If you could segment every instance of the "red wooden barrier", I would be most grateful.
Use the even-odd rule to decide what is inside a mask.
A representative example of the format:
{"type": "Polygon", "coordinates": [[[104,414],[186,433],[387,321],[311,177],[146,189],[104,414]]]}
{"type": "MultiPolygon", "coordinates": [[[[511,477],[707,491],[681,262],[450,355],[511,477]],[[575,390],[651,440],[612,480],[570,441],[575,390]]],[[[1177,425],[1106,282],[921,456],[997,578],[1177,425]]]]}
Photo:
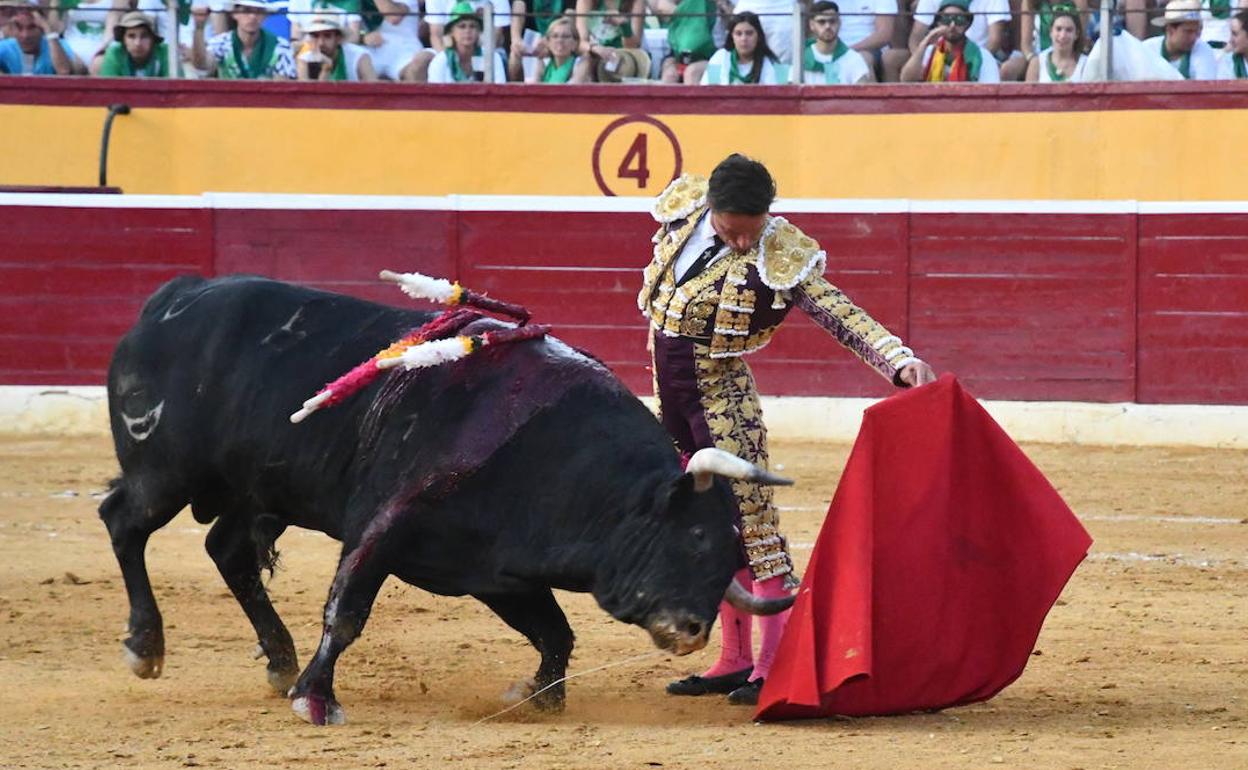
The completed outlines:
{"type": "MultiPolygon", "coordinates": [[[[1242,214],[1168,214],[820,213],[789,216],[829,251],[827,276],[939,369],[957,372],[978,396],[991,398],[1182,403],[1248,403],[1248,379],[1237,374],[1236,360],[1248,344],[1248,226],[1242,214]]],[[[643,322],[634,305],[642,267],[648,259],[654,223],[646,214],[506,211],[169,209],[0,206],[0,229],[7,234],[0,270],[0,384],[99,384],[115,340],[132,324],[144,298],[165,280],[179,273],[258,273],[392,303],[407,301],[396,290],[375,280],[381,267],[459,278],[467,286],[530,307],[536,319],[554,324],[558,335],[606,360],[637,392],[648,392],[643,322]]],[[[796,311],[771,345],[750,359],[764,393],[779,395],[885,395],[891,388],[796,311]]]]}

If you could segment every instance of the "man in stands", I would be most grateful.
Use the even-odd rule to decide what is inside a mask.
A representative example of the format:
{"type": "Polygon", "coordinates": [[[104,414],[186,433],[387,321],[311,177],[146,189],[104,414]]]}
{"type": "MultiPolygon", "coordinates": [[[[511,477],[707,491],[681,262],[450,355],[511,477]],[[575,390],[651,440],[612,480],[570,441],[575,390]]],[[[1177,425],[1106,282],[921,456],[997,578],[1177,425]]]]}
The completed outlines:
{"type": "Polygon", "coordinates": [[[74,73],[75,63],[71,53],[62,46],[59,34],[49,31],[48,23],[41,10],[32,6],[16,7],[7,24],[7,37],[0,41],[0,74],[19,75],[69,75],[74,73]]]}
{"type": "MultiPolygon", "coordinates": [[[[445,84],[483,81],[485,63],[482,55],[477,53],[482,29],[481,20],[471,3],[461,2],[454,7],[448,26],[452,40],[452,46],[437,54],[429,65],[427,82],[445,84]]],[[[506,68],[502,56],[502,49],[495,49],[493,68],[493,83],[506,83],[506,68]]]]}
{"type": "Polygon", "coordinates": [[[414,0],[408,4],[391,0],[365,0],[362,15],[364,33],[362,42],[368,49],[378,76],[392,81],[415,80],[413,57],[424,48],[420,35],[421,20],[418,3],[414,0]]]}
{"type": "Polygon", "coordinates": [[[901,81],[906,82],[968,82],[999,83],[999,73],[996,59],[968,37],[967,31],[973,22],[973,15],[970,11],[971,0],[944,0],[935,19],[936,26],[932,27],[918,43],[901,71],[901,81]]]}
{"type": "MultiPolygon", "coordinates": [[[[433,82],[430,77],[430,69],[435,58],[440,58],[444,51],[452,47],[451,28],[455,19],[461,15],[457,12],[464,3],[453,0],[427,0],[425,7],[425,20],[428,25],[430,48],[417,53],[412,59],[411,78],[417,82],[433,82]]],[[[477,13],[478,23],[481,23],[483,8],[488,4],[492,8],[495,27],[495,46],[501,47],[503,40],[503,31],[511,25],[510,6],[507,0],[467,0],[468,5],[477,13]]]]}
{"type": "Polygon", "coordinates": [[[267,3],[263,0],[233,0],[231,13],[236,25],[236,30],[215,35],[205,43],[205,27],[208,21],[209,11],[208,7],[192,7],[194,26],[192,61],[195,67],[211,77],[214,73],[220,79],[293,79],[297,76],[289,41],[261,28],[267,13],[267,3]]]}
{"type": "Polygon", "coordinates": [[[863,56],[872,72],[872,82],[882,75],[883,57],[893,37],[896,24],[896,15],[899,9],[897,0],[838,0],[840,24],[838,39],[863,56]]]}
{"type": "Polygon", "coordinates": [[[377,80],[371,57],[363,46],[345,42],[339,14],[312,17],[303,27],[307,38],[300,51],[296,66],[298,80],[369,82],[377,80]]]}
{"type": "Polygon", "coordinates": [[[99,76],[110,77],[170,78],[168,46],[156,32],[156,23],[150,16],[138,11],[130,11],[123,15],[114,28],[114,41],[105,49],[99,72],[99,76]]]}
{"type": "Polygon", "coordinates": [[[803,48],[802,56],[803,82],[807,84],[854,84],[874,81],[874,77],[866,59],[858,51],[851,49],[847,42],[840,39],[841,19],[837,3],[830,0],[820,0],[811,7],[810,31],[814,39],[803,48]]]}
{"type": "Polygon", "coordinates": [[[1166,5],[1164,18],[1154,20],[1152,24],[1164,27],[1164,34],[1143,41],[1143,45],[1170,63],[1186,80],[1212,80],[1217,78],[1217,60],[1213,49],[1200,38],[1202,27],[1202,9],[1201,0],[1172,0],[1166,5]]]}
{"type": "MultiPolygon", "coordinates": [[[[1009,58],[1005,53],[1011,18],[1009,0],[970,0],[969,4],[961,6],[957,12],[967,14],[971,20],[970,27],[961,30],[961,36],[973,42],[984,55],[995,60],[993,70],[1000,80],[999,64],[1009,58]]],[[[897,79],[895,75],[917,50],[920,54],[933,37],[929,35],[933,26],[939,24],[937,13],[943,11],[945,0],[918,0],[915,9],[908,50],[889,50],[884,55],[885,80],[897,79]]],[[[1025,76],[1026,61],[1021,56],[1016,80],[1025,76]]]]}

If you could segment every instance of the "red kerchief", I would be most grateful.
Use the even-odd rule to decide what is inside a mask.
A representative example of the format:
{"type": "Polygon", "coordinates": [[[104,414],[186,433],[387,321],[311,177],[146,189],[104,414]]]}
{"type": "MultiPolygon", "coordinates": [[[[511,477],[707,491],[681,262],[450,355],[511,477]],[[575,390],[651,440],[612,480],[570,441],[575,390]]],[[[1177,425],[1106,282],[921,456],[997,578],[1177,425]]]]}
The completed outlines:
{"type": "Polygon", "coordinates": [[[1049,609],[1090,547],[1091,539],[1053,487],[971,395],[949,374],[935,383],[896,395],[869,408],[816,544],[773,667],[761,693],[756,719],[772,720],[840,715],[880,715],[946,707],[988,699],[1021,676],[1049,609]]]}

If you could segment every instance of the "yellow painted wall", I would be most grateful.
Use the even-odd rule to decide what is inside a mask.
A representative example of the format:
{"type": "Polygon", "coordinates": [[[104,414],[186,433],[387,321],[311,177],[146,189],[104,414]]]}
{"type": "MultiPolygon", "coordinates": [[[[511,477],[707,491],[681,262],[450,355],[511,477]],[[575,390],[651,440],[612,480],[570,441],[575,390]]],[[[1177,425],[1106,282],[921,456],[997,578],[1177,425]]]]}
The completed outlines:
{"type": "MultiPolygon", "coordinates": [[[[1245,195],[1241,162],[1234,150],[1248,134],[1248,108],[1232,110],[1149,110],[1096,112],[833,115],[653,115],[677,136],[686,171],[706,172],[729,151],[741,151],[766,161],[779,181],[781,196],[792,198],[1241,200],[1245,195]]],[[[138,108],[114,122],[109,181],[130,193],[258,192],[421,195],[484,194],[602,195],[593,173],[593,148],[601,133],[621,116],[586,114],[216,108],[138,108]]],[[[0,146],[8,148],[0,165],[0,185],[88,185],[96,183],[102,108],[0,105],[0,146]]],[[[607,184],[619,195],[653,195],[663,188],[674,167],[674,152],[662,131],[648,124],[631,122],[603,139],[600,165],[607,184]],[[645,133],[650,175],[644,186],[616,174],[639,133],[645,133]]]]}

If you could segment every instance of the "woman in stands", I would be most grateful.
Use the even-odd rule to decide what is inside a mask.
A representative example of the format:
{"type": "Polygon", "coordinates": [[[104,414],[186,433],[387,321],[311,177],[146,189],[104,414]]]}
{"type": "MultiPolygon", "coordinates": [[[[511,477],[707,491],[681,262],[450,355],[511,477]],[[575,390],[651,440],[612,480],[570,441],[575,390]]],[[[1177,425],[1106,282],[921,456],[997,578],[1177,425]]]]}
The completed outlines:
{"type": "MultiPolygon", "coordinates": [[[[1022,9],[1018,16],[1020,28],[1020,44],[1019,49],[1027,63],[1028,69],[1041,52],[1052,47],[1051,29],[1057,13],[1075,11],[1080,14],[1080,29],[1087,17],[1088,0],[1058,0],[1054,3],[1050,0],[1022,0],[1022,9]]],[[[1081,39],[1080,45],[1086,42],[1081,39]]]]}
{"type": "Polygon", "coordinates": [[[1248,10],[1241,10],[1232,17],[1230,23],[1230,37],[1227,49],[1222,55],[1219,61],[1218,79],[1248,79],[1248,10]]]}
{"type": "Polygon", "coordinates": [[[535,70],[527,82],[555,84],[590,82],[589,61],[576,55],[580,40],[575,24],[570,17],[560,17],[549,24],[544,37],[547,56],[538,59],[535,70]]]}
{"type": "Polygon", "coordinates": [[[727,26],[728,35],[723,49],[717,51],[708,63],[701,79],[701,84],[727,85],[742,84],[774,85],[780,82],[776,66],[777,59],[768,45],[765,33],[758,16],[751,12],[743,12],[730,18],[727,26]]]}
{"type": "Polygon", "coordinates": [[[1063,82],[1081,77],[1088,57],[1083,53],[1082,27],[1078,10],[1073,6],[1060,6],[1054,11],[1047,34],[1052,44],[1030,60],[1026,76],[1027,82],[1063,82]]]}
{"type": "Polygon", "coordinates": [[[576,26],[580,40],[578,53],[589,58],[594,79],[600,82],[619,82],[625,78],[649,78],[650,57],[640,48],[644,23],[644,0],[578,0],[576,7],[576,26]]]}

